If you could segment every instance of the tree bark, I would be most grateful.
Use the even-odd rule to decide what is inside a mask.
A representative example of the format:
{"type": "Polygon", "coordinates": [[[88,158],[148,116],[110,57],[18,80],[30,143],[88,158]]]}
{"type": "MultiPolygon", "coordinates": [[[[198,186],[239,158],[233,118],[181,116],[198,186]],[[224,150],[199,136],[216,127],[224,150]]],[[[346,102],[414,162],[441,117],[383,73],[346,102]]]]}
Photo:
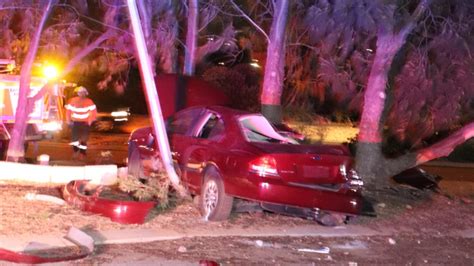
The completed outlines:
{"type": "Polygon", "coordinates": [[[271,27],[267,51],[263,85],[261,97],[262,110],[262,114],[273,123],[278,124],[282,122],[282,118],[281,97],[283,89],[285,56],[285,34],[289,9],[289,0],[276,0],[274,3],[274,14],[271,27]]]}
{"type": "Polygon", "coordinates": [[[356,157],[356,170],[365,180],[367,185],[377,188],[388,183],[387,177],[391,177],[394,169],[400,169],[399,165],[413,165],[415,162],[413,155],[408,155],[402,158],[387,160],[382,152],[382,133],[384,122],[383,114],[386,107],[386,89],[388,82],[388,77],[394,58],[404,45],[408,36],[417,24],[417,22],[427,9],[431,0],[422,0],[405,26],[396,33],[392,30],[380,29],[377,40],[377,48],[373,64],[372,65],[366,90],[364,96],[364,101],[357,146],[356,157]]]}
{"type": "Polygon", "coordinates": [[[396,54],[402,46],[404,42],[399,36],[388,33],[382,33],[378,36],[377,43],[377,49],[370,73],[367,86],[364,97],[363,111],[359,127],[360,131],[358,138],[356,157],[356,169],[360,175],[364,177],[367,183],[376,184],[376,180],[382,182],[385,180],[378,180],[378,177],[384,168],[384,157],[382,151],[382,131],[383,119],[382,115],[385,107],[386,95],[386,88],[391,65],[396,54]]]}
{"type": "Polygon", "coordinates": [[[151,67],[143,33],[141,29],[137,10],[135,0],[127,0],[128,8],[132,25],[136,50],[137,51],[139,64],[149,111],[153,122],[153,131],[157,139],[157,143],[163,164],[172,185],[181,197],[187,197],[188,195],[187,191],[180,183],[180,179],[175,170],[173,164],[171,152],[161,109],[159,102],[159,97],[157,93],[154,76],[154,72],[151,67]]]}
{"type": "Polygon", "coordinates": [[[188,18],[186,40],[185,55],[184,64],[184,68],[183,73],[190,76],[194,75],[195,69],[195,58],[197,42],[198,30],[198,0],[188,0],[188,18]]]}
{"type": "Polygon", "coordinates": [[[28,105],[28,97],[30,90],[31,71],[37,52],[42,31],[53,6],[53,0],[49,0],[44,7],[42,16],[33,38],[30,43],[28,52],[22,65],[20,75],[19,94],[15,117],[15,121],[7,153],[7,160],[16,162],[23,158],[25,153],[24,146],[24,141],[26,132],[28,116],[29,116],[28,108],[24,108],[28,105]]]}

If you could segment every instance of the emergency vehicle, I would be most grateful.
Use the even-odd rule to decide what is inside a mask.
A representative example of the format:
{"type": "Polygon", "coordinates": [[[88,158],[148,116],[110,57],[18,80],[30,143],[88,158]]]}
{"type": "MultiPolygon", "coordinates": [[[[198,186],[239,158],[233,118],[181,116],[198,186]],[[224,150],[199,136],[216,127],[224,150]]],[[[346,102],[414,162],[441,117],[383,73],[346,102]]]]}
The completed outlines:
{"type": "MultiPolygon", "coordinates": [[[[65,115],[63,105],[64,100],[62,96],[63,86],[60,84],[55,85],[38,100],[34,103],[34,107],[27,121],[27,128],[25,138],[25,143],[36,141],[52,137],[54,133],[62,129],[62,122],[65,115]]],[[[3,160],[4,158],[15,122],[15,116],[18,103],[19,91],[20,75],[15,75],[6,73],[9,68],[6,64],[4,60],[0,60],[0,73],[5,73],[0,75],[0,155],[3,160]]],[[[29,97],[36,95],[47,82],[47,79],[39,77],[31,76],[30,89],[29,97]]],[[[10,60],[6,62],[12,63],[10,60]]]]}

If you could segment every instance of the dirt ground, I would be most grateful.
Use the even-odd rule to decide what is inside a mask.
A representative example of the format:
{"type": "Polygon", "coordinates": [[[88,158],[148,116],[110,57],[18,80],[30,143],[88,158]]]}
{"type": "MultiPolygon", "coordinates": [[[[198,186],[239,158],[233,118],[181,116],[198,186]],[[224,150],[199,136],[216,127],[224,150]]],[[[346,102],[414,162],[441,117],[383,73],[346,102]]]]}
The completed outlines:
{"type": "Polygon", "coordinates": [[[183,239],[172,241],[147,243],[146,245],[117,245],[100,247],[96,255],[71,263],[75,265],[98,264],[114,265],[124,261],[131,261],[135,264],[146,265],[195,265],[214,262],[223,265],[347,265],[353,266],[358,265],[471,265],[474,261],[474,241],[455,237],[439,237],[400,235],[393,238],[377,236],[373,237],[331,238],[315,237],[304,237],[300,238],[290,237],[249,238],[236,237],[183,239]]]}
{"type": "MultiPolygon", "coordinates": [[[[325,263],[349,265],[346,263],[375,264],[437,264],[470,265],[474,262],[474,239],[460,237],[459,232],[473,228],[474,214],[474,198],[463,198],[426,191],[417,190],[406,187],[400,187],[396,190],[390,189],[379,191],[380,195],[373,194],[368,195],[377,211],[377,217],[359,217],[348,224],[355,224],[389,234],[384,236],[328,238],[320,237],[281,237],[259,238],[225,237],[216,239],[206,238],[198,238],[130,245],[99,246],[94,255],[75,263],[79,264],[102,263],[114,264],[120,262],[120,258],[148,264],[153,257],[166,265],[170,262],[189,263],[196,263],[204,259],[215,261],[222,264],[272,264],[276,265],[325,263]],[[311,252],[328,247],[330,251],[327,255],[311,252]],[[308,249],[313,251],[297,251],[298,249],[308,249]],[[377,196],[377,200],[370,198],[377,196]]],[[[63,233],[71,226],[87,230],[129,229],[134,228],[162,228],[171,229],[184,233],[193,229],[212,230],[217,227],[231,229],[235,227],[257,229],[263,226],[273,226],[283,229],[301,225],[319,227],[314,221],[268,213],[245,213],[233,214],[230,220],[222,222],[204,222],[192,202],[184,203],[165,211],[154,210],[144,225],[122,225],[112,222],[107,218],[79,211],[67,205],[61,206],[39,201],[29,201],[24,198],[27,193],[34,193],[60,196],[60,187],[42,187],[23,185],[2,184],[0,188],[0,234],[5,236],[63,233]]]]}
{"type": "MultiPolygon", "coordinates": [[[[449,191],[434,192],[414,189],[406,186],[399,186],[375,192],[367,192],[366,196],[377,212],[377,217],[359,217],[350,221],[350,224],[356,224],[378,231],[389,232],[389,236],[338,238],[329,238],[307,237],[302,238],[280,237],[259,239],[232,237],[215,239],[199,238],[134,245],[103,246],[92,256],[76,264],[105,263],[114,264],[119,261],[113,259],[124,255],[127,250],[135,250],[136,261],[146,262],[151,255],[159,257],[165,265],[175,262],[196,264],[199,260],[207,259],[221,263],[236,264],[269,264],[276,265],[299,264],[318,264],[322,263],[347,265],[386,264],[398,265],[403,264],[431,264],[474,265],[474,239],[459,237],[459,232],[473,228],[474,214],[474,192],[458,195],[449,191]],[[301,248],[318,249],[324,247],[330,247],[329,255],[302,251],[297,250],[301,248]]],[[[198,210],[192,202],[181,203],[165,211],[154,210],[143,225],[123,225],[115,223],[104,217],[82,212],[72,207],[24,199],[27,193],[45,194],[61,197],[61,186],[38,186],[30,184],[0,183],[0,235],[10,236],[58,233],[63,234],[72,226],[87,230],[129,229],[136,228],[165,228],[184,233],[192,229],[212,230],[217,227],[230,229],[236,227],[257,229],[263,226],[271,226],[286,228],[301,225],[319,227],[314,221],[268,213],[247,213],[233,214],[228,221],[208,223],[200,218],[198,210]]],[[[107,137],[92,135],[90,145],[92,154],[89,159],[93,164],[102,150],[111,150],[114,156],[113,161],[123,162],[126,155],[126,134],[107,137]]],[[[61,139],[59,144],[40,146],[38,154],[45,150],[51,151],[53,160],[67,160],[63,152],[58,152],[58,147],[68,150],[67,140],[61,139]]]]}

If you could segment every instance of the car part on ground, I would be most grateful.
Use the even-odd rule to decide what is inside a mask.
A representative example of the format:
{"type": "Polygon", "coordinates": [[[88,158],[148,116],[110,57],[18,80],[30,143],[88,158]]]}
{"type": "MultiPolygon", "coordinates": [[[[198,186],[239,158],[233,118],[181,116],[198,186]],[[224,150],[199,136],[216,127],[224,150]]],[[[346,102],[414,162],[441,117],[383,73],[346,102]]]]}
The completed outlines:
{"type": "Polygon", "coordinates": [[[63,198],[70,204],[77,207],[82,210],[102,215],[110,218],[112,221],[124,224],[140,224],[144,223],[146,217],[151,209],[155,207],[156,202],[150,201],[141,202],[135,201],[113,200],[100,197],[101,187],[97,187],[89,192],[87,189],[88,180],[75,180],[66,185],[63,190],[63,198]]]}
{"type": "MultiPolygon", "coordinates": [[[[65,238],[69,240],[75,244],[79,247],[81,251],[76,254],[66,254],[60,257],[42,256],[29,254],[25,252],[16,252],[6,249],[0,248],[0,261],[5,261],[17,263],[33,264],[48,263],[52,263],[59,262],[76,260],[84,258],[88,256],[94,252],[94,240],[88,235],[82,231],[72,226],[65,238]]],[[[44,253],[48,254],[47,249],[44,253]]]]}
{"type": "MultiPolygon", "coordinates": [[[[210,107],[193,107],[182,110],[168,119],[167,128],[174,162],[180,170],[183,184],[189,188],[191,194],[200,196],[201,211],[204,218],[211,220],[220,220],[228,217],[231,207],[228,202],[233,198],[245,199],[260,203],[276,204],[299,209],[319,210],[319,216],[312,216],[324,224],[335,224],[348,217],[360,215],[363,201],[361,193],[363,182],[353,168],[353,159],[347,147],[343,145],[304,145],[299,142],[300,137],[288,127],[277,129],[261,114],[253,114],[238,110],[217,106],[210,107]],[[344,219],[332,219],[324,213],[336,214],[344,219]]],[[[131,134],[129,144],[135,150],[129,151],[129,155],[139,159],[144,167],[146,161],[159,156],[156,140],[150,128],[139,128],[131,134]]],[[[134,174],[140,179],[140,174],[134,174]]]]}
{"type": "Polygon", "coordinates": [[[438,184],[442,177],[438,176],[432,175],[428,173],[422,169],[418,167],[414,167],[404,171],[396,176],[392,177],[395,182],[399,184],[409,185],[415,188],[423,190],[426,189],[436,191],[440,190],[438,184]]]}

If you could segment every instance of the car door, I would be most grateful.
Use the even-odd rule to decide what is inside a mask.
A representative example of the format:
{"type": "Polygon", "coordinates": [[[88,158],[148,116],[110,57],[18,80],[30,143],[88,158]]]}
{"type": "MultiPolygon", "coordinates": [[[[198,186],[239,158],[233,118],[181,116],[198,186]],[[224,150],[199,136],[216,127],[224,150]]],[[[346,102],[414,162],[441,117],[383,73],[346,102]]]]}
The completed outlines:
{"type": "Polygon", "coordinates": [[[196,192],[200,192],[200,187],[202,182],[203,172],[208,164],[214,164],[218,169],[224,155],[222,151],[223,147],[221,141],[224,136],[225,130],[224,123],[221,117],[216,112],[209,111],[203,115],[201,120],[197,123],[194,133],[193,131],[194,139],[192,146],[188,147],[187,167],[186,168],[189,187],[196,192]]]}
{"type": "Polygon", "coordinates": [[[167,122],[167,133],[168,133],[173,160],[178,169],[181,174],[182,181],[186,184],[188,179],[187,176],[186,165],[189,149],[187,148],[192,147],[195,140],[193,135],[194,129],[196,123],[200,118],[203,112],[203,108],[190,108],[182,111],[171,117],[167,122]]]}

